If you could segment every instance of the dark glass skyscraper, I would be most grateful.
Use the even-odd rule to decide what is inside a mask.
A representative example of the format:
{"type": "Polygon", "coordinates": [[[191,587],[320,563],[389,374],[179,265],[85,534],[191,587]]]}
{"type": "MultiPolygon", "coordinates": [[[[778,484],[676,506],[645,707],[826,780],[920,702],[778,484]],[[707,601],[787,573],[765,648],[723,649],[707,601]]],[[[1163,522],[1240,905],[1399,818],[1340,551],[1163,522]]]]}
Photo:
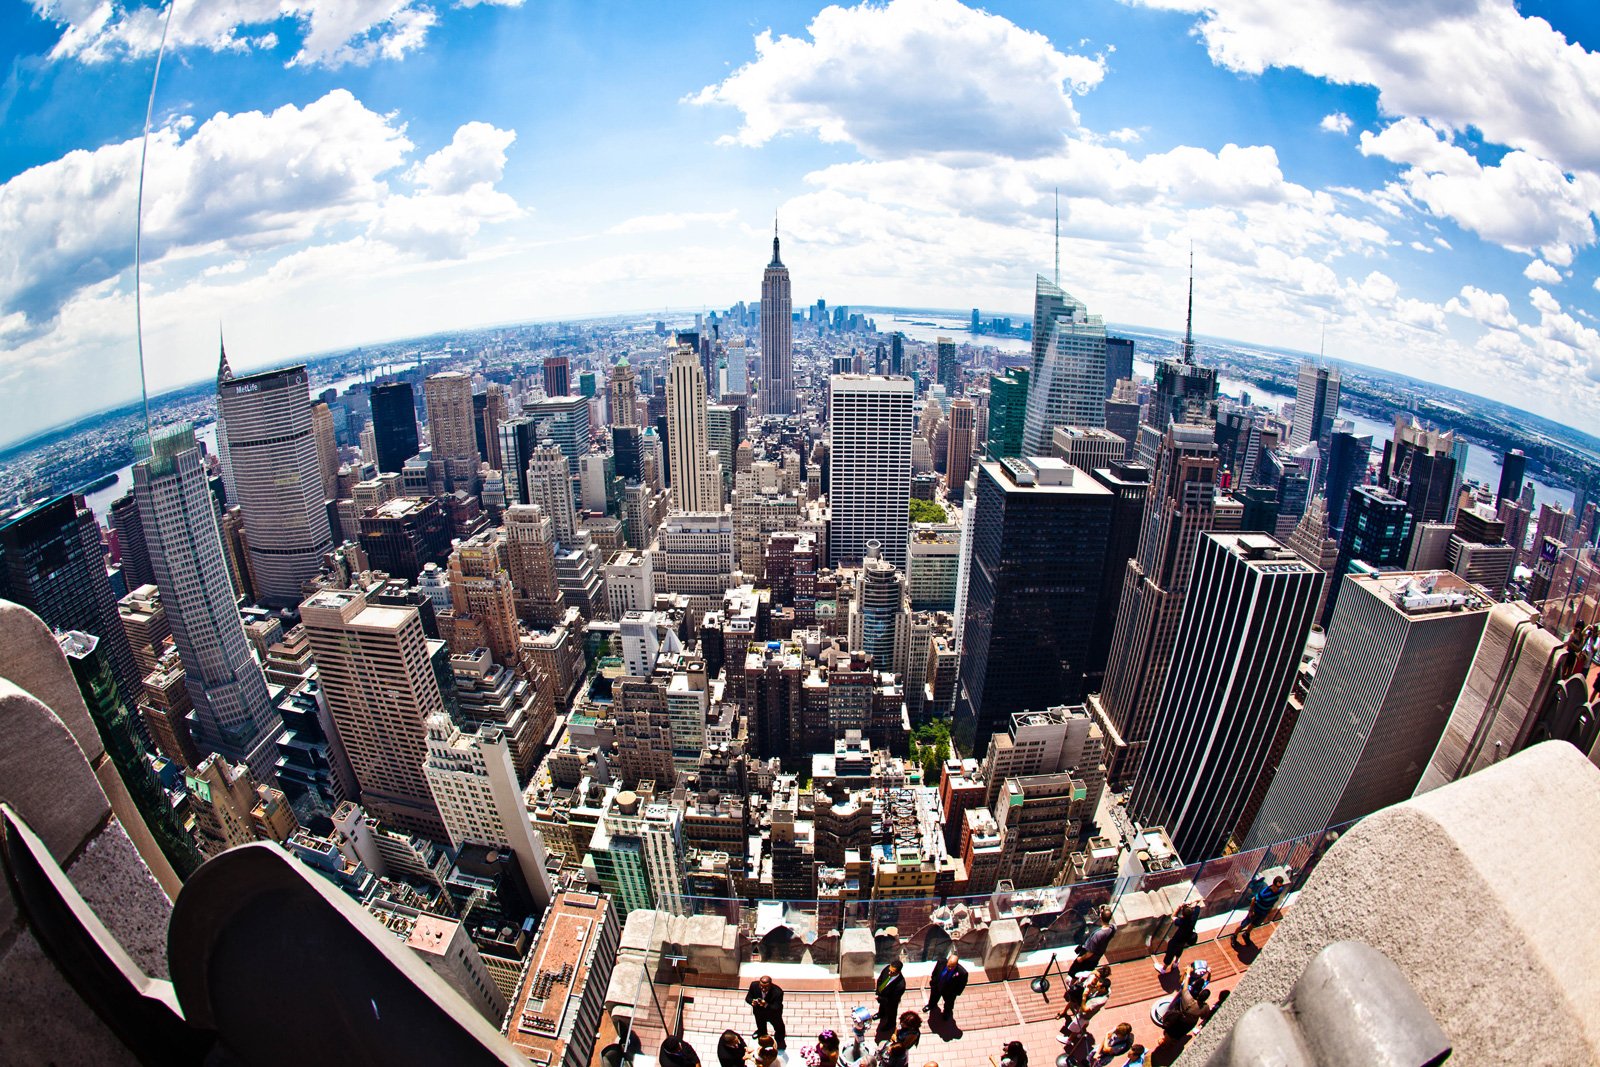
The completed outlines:
{"type": "MultiPolygon", "coordinates": [[[[1508,499],[1516,502],[1521,493],[1526,470],[1526,457],[1522,449],[1512,449],[1503,455],[1501,475],[1495,504],[1508,499]]],[[[1581,512],[1580,506],[1574,508],[1575,512],[1581,512]]]]}
{"type": "Polygon", "coordinates": [[[1372,449],[1372,436],[1337,432],[1332,435],[1329,451],[1326,483],[1327,519],[1331,536],[1338,538],[1343,526],[1351,491],[1365,482],[1372,449]]]}
{"type": "Polygon", "coordinates": [[[964,752],[984,752],[992,733],[1003,729],[1014,713],[1081,701],[1096,619],[1114,496],[1091,477],[1059,460],[1040,457],[983,462],[977,474],[968,596],[956,710],[956,736],[964,752]]]}
{"type": "Polygon", "coordinates": [[[0,519],[0,595],[30,609],[55,631],[79,630],[99,638],[125,702],[135,700],[140,691],[140,679],[107,574],[97,521],[80,497],[68,493],[0,519]]]}
{"type": "Polygon", "coordinates": [[[998,460],[1008,456],[1017,457],[1021,455],[1023,430],[1029,381],[1029,371],[1025,368],[1011,368],[1000,374],[992,376],[990,382],[989,420],[987,430],[987,454],[989,459],[998,460]]]}
{"type": "Polygon", "coordinates": [[[1105,396],[1110,398],[1118,381],[1133,377],[1133,365],[1135,350],[1135,342],[1131,339],[1107,336],[1106,341],[1106,375],[1105,396]]]}
{"type": "Polygon", "coordinates": [[[1339,552],[1323,613],[1324,627],[1332,617],[1343,576],[1349,572],[1353,563],[1360,562],[1375,568],[1401,568],[1407,563],[1414,519],[1406,501],[1378,486],[1359,486],[1351,491],[1347,505],[1339,552]]]}
{"type": "Polygon", "coordinates": [[[961,390],[961,377],[957,357],[956,345],[952,339],[945,337],[939,337],[936,342],[937,360],[937,381],[944,386],[949,396],[957,395],[961,390]]]}
{"type": "Polygon", "coordinates": [[[371,390],[371,402],[374,436],[377,452],[376,461],[379,472],[398,473],[402,471],[405,461],[419,452],[419,441],[413,387],[408,381],[376,386],[371,390]]]}

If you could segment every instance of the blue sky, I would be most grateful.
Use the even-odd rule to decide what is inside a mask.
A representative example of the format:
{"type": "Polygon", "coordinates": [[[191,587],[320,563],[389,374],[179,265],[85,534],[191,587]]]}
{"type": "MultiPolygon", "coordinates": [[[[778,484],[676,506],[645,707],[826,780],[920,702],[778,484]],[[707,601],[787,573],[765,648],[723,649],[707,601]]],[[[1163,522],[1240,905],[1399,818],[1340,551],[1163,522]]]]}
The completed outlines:
{"type": "MultiPolygon", "coordinates": [[[[718,307],[756,297],[773,211],[781,217],[797,300],[1026,310],[1034,271],[1049,268],[1053,188],[1062,189],[1064,284],[1112,322],[1179,327],[1188,244],[1197,250],[1196,328],[1205,334],[1314,351],[1325,329],[1328,353],[1491,394],[1593,432],[1600,423],[1600,259],[1594,226],[1600,190],[1600,11],[1595,4],[1472,0],[1079,0],[966,7],[955,0],[904,0],[864,5],[352,0],[211,0],[178,5],[157,99],[146,191],[144,309],[152,387],[180,385],[212,370],[219,321],[236,367],[444,328],[662,307],[718,307]]],[[[135,396],[131,257],[138,139],[160,25],[157,9],[129,0],[13,0],[0,9],[0,40],[10,52],[0,98],[0,375],[8,439],[135,396]]]]}

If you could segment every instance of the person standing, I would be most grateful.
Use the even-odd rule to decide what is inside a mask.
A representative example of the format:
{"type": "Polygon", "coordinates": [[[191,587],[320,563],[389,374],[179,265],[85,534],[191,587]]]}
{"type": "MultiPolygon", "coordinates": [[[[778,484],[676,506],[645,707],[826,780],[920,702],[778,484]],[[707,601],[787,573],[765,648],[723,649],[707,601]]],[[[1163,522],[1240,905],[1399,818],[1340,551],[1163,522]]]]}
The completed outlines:
{"type": "Polygon", "coordinates": [[[958,953],[952,951],[934,972],[931,979],[929,1000],[925,1010],[931,1013],[942,1001],[942,1013],[953,1022],[953,1007],[956,1000],[965,989],[968,979],[968,973],[960,961],[958,953]]]}
{"type": "Polygon", "coordinates": [[[1276,906],[1285,886],[1285,879],[1280,875],[1273,878],[1270,884],[1264,885],[1250,897],[1249,910],[1245,920],[1230,938],[1235,944],[1243,934],[1245,941],[1250,942],[1249,932],[1266,921],[1276,906]]]}
{"type": "Polygon", "coordinates": [[[719,1067],[744,1067],[747,1055],[748,1047],[742,1036],[732,1029],[724,1031],[718,1043],[717,1051],[719,1067]]]}
{"type": "Polygon", "coordinates": [[[670,1034],[664,1039],[658,1054],[659,1067],[700,1067],[700,1059],[696,1051],[680,1035],[670,1034]]]}
{"type": "Polygon", "coordinates": [[[1167,942],[1164,957],[1161,962],[1155,965],[1158,971],[1165,972],[1172,970],[1184,952],[1198,942],[1196,930],[1200,915],[1200,905],[1196,902],[1188,902],[1180,905],[1171,917],[1172,930],[1167,942]]]}
{"type": "Polygon", "coordinates": [[[777,1049],[782,1050],[786,1048],[786,1029],[782,1014],[783,991],[769,976],[763,975],[749,986],[745,1000],[752,1006],[755,1025],[754,1036],[759,1038],[766,1035],[769,1024],[772,1029],[777,1049]]]}
{"type": "Polygon", "coordinates": [[[1087,936],[1068,970],[1069,974],[1087,970],[1093,970],[1099,965],[1117,929],[1113,923],[1113,910],[1108,904],[1099,908],[1098,915],[1099,925],[1087,936]]]}
{"type": "Polygon", "coordinates": [[[885,965],[878,976],[875,989],[878,1008],[877,1013],[880,1029],[892,1025],[899,1012],[899,1006],[906,990],[906,983],[903,973],[903,963],[896,959],[885,965]]]}

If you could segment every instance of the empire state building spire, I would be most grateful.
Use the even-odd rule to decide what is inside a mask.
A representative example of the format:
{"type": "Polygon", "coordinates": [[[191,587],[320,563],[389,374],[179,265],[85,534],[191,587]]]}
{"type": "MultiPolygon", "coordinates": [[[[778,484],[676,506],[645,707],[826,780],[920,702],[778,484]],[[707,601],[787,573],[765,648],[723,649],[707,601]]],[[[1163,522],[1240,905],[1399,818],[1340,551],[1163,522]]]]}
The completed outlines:
{"type": "Polygon", "coordinates": [[[762,347],[759,386],[759,411],[765,415],[787,415],[797,411],[792,366],[792,301],[790,276],[780,257],[776,216],[774,226],[773,255],[763,274],[760,322],[762,347]]]}

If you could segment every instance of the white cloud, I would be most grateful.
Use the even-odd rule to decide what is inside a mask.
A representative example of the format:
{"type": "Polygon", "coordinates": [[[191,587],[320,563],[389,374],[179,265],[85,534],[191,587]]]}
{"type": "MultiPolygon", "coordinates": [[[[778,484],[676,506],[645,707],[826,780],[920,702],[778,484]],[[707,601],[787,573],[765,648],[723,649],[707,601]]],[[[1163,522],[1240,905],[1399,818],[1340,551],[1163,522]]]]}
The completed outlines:
{"type": "MultiPolygon", "coordinates": [[[[517,205],[496,189],[514,133],[476,122],[460,128],[451,143],[411,170],[419,192],[406,196],[392,191],[386,176],[400,170],[413,147],[396,117],[378,115],[340,88],[303,107],[217,115],[196,126],[181,119],[152,134],[145,190],[144,260],[147,284],[181,271],[186,260],[215,258],[216,273],[244,272],[238,261],[285,251],[343,228],[368,229],[397,248],[457,256],[482,223],[516,215],[517,205]]],[[[73,299],[120,278],[133,262],[132,230],[140,143],[132,140],[89,151],[79,150],[18,175],[0,187],[0,338],[13,345],[48,331],[73,299]]]]}
{"type": "Polygon", "coordinates": [[[1510,301],[1501,293],[1491,293],[1471,285],[1463,286],[1457,297],[1453,297],[1443,306],[1446,311],[1474,320],[1484,325],[1502,329],[1513,329],[1518,323],[1510,308],[1510,301]]]}
{"type": "Polygon", "coordinates": [[[463,193],[475,186],[497,183],[503,175],[506,162],[506,150],[515,139],[514,131],[502,130],[483,122],[468,122],[457,129],[450,144],[430,155],[407,173],[407,178],[429,193],[436,195],[450,195],[463,193]]]}
{"type": "Polygon", "coordinates": [[[1524,276],[1533,281],[1543,282],[1549,284],[1559,284],[1562,280],[1562,276],[1559,271],[1542,260],[1535,257],[1524,270],[1524,276]]]}
{"type": "Polygon", "coordinates": [[[1348,133],[1353,123],[1349,116],[1341,112],[1334,112],[1323,117],[1319,124],[1320,130],[1341,134],[1348,133]]]}
{"type": "MultiPolygon", "coordinates": [[[[290,22],[300,39],[300,49],[288,60],[287,66],[366,64],[378,59],[395,60],[422,47],[439,16],[424,0],[203,0],[174,7],[168,37],[169,48],[226,51],[272,50],[278,46],[279,36],[273,28],[290,22]]],[[[51,53],[52,59],[73,58],[89,64],[153,54],[161,44],[163,9],[159,6],[124,7],[109,0],[30,0],[37,15],[61,27],[61,35],[51,53]]],[[[455,6],[520,6],[525,0],[456,0],[455,6]]]]}
{"type": "Polygon", "coordinates": [[[1449,219],[1510,250],[1528,253],[1539,250],[1548,261],[1570,264],[1573,248],[1594,245],[1596,237],[1592,216],[1600,207],[1600,177],[1582,172],[1569,178],[1556,164],[1521,150],[1508,151],[1498,163],[1486,167],[1464,149],[1417,119],[1405,117],[1378,133],[1362,132],[1359,147],[1364,155],[1384,157],[1405,167],[1398,184],[1400,191],[1435,215],[1449,219]]]}
{"type": "Polygon", "coordinates": [[[626,235],[669,232],[710,225],[726,225],[735,221],[738,213],[734,208],[720,212],[681,212],[636,216],[613,225],[605,232],[615,235],[626,235]]]}
{"type": "Polygon", "coordinates": [[[1200,14],[1197,29],[1215,63],[1240,73],[1259,74],[1271,67],[1294,68],[1335,83],[1370,85],[1379,89],[1379,108],[1389,115],[1421,117],[1436,126],[1459,131],[1477,127],[1493,143],[1521,148],[1557,162],[1564,170],[1600,169],[1600,55],[1568,41],[1542,18],[1521,16],[1512,0],[1418,0],[1400,9],[1390,0],[1126,0],[1131,3],[1200,14]]]}
{"type": "Polygon", "coordinates": [[[1043,35],[1022,29],[1004,18],[966,7],[955,0],[892,0],[883,6],[825,7],[808,25],[810,40],[763,31],[754,41],[758,57],[722,81],[686,98],[697,105],[726,104],[742,112],[742,128],[724,142],[756,147],[784,134],[808,132],[826,142],[849,143],[871,157],[901,158],[925,155],[997,155],[1033,159],[1053,151],[1079,122],[1070,93],[1088,91],[1105,77],[1105,59],[1062,54],[1043,35]]]}

